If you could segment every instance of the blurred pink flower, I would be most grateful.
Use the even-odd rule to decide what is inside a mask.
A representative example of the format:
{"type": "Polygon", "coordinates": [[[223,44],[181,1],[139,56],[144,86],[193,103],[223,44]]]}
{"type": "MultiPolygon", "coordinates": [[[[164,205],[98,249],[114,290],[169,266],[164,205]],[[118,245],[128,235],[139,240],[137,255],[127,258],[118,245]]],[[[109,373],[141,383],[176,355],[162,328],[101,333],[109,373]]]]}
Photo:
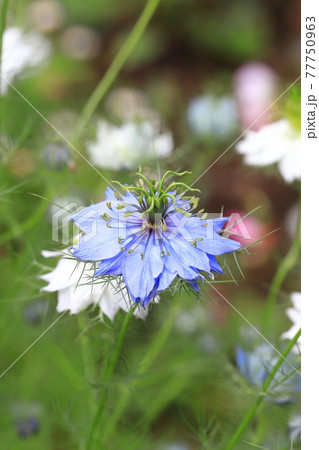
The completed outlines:
{"type": "Polygon", "coordinates": [[[243,130],[252,125],[251,130],[256,130],[270,121],[270,111],[265,112],[275,99],[278,86],[278,78],[274,71],[268,66],[260,62],[250,62],[243,65],[235,72],[234,79],[234,84],[235,96],[240,122],[243,130]],[[263,113],[263,116],[258,120],[258,119],[263,113]],[[252,124],[257,120],[257,121],[253,126],[252,124]]]}
{"type": "Polygon", "coordinates": [[[265,263],[269,256],[269,250],[274,247],[277,241],[276,233],[266,237],[265,239],[261,239],[274,229],[269,225],[262,222],[258,219],[252,216],[248,216],[242,219],[246,213],[237,209],[236,211],[225,211],[225,216],[231,217],[227,223],[223,235],[225,237],[230,237],[240,243],[243,248],[254,243],[260,239],[260,242],[252,250],[257,253],[252,258],[247,255],[246,259],[243,254],[241,260],[247,266],[259,266],[265,263]]]}

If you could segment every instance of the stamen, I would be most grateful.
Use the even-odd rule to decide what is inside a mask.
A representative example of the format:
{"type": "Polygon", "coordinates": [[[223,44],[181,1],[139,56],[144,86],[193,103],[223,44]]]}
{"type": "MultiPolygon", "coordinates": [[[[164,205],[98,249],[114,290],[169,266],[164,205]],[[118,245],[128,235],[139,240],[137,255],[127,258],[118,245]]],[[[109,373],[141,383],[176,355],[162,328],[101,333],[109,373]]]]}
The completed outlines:
{"type": "Polygon", "coordinates": [[[103,213],[103,215],[100,215],[101,218],[107,221],[108,221],[112,218],[108,215],[109,214],[103,213]]]}
{"type": "Polygon", "coordinates": [[[122,201],[123,199],[120,194],[116,191],[114,191],[114,195],[117,200],[122,201]]]}

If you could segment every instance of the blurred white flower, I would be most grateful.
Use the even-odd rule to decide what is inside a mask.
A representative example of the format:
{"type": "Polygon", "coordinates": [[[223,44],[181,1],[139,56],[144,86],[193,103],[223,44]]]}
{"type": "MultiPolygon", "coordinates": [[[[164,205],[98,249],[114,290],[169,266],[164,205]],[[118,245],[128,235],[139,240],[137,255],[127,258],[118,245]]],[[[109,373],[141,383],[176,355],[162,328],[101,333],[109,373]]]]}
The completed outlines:
{"type": "MultiPolygon", "coordinates": [[[[301,292],[295,292],[291,294],[291,299],[293,306],[287,309],[286,312],[287,315],[293,324],[290,329],[285,332],[281,335],[282,338],[291,340],[296,334],[301,327],[301,292]]],[[[297,345],[292,348],[295,353],[300,353],[301,345],[301,338],[299,338],[297,345]]]]}
{"type": "Polygon", "coordinates": [[[207,314],[203,306],[195,306],[189,310],[181,310],[176,318],[175,323],[176,327],[178,330],[187,334],[191,334],[203,326],[207,321],[207,314]]]}
{"type": "Polygon", "coordinates": [[[291,440],[292,444],[297,442],[300,441],[301,433],[301,414],[294,414],[288,424],[289,435],[291,440]]]}
{"type": "MultiPolygon", "coordinates": [[[[94,269],[87,269],[85,263],[79,262],[71,257],[59,251],[54,252],[45,250],[41,252],[45,258],[54,257],[60,257],[57,266],[53,271],[39,277],[49,284],[41,289],[42,291],[51,292],[58,292],[58,298],[57,311],[61,312],[69,310],[71,314],[76,314],[93,304],[98,305],[103,313],[112,321],[119,310],[129,311],[132,305],[124,289],[120,292],[117,291],[118,286],[105,285],[104,283],[91,283],[92,278],[94,273],[94,269]]],[[[133,314],[140,319],[145,319],[149,311],[148,307],[142,308],[139,304],[133,314]]]]}
{"type": "Polygon", "coordinates": [[[1,65],[0,90],[0,95],[6,95],[9,85],[18,74],[25,75],[25,69],[36,67],[47,58],[51,50],[50,42],[40,34],[36,32],[30,32],[25,34],[17,27],[6,28],[3,35],[1,65]]]}
{"type": "Polygon", "coordinates": [[[187,112],[187,116],[189,124],[193,132],[200,135],[214,135],[218,137],[224,137],[231,133],[236,129],[237,115],[234,101],[231,97],[225,96],[218,98],[212,95],[206,95],[195,98],[190,101],[187,112]]]}
{"type": "Polygon", "coordinates": [[[140,164],[142,160],[151,159],[155,157],[164,157],[168,156],[172,153],[174,144],[172,134],[168,131],[160,133],[155,123],[148,121],[135,122],[131,121],[118,126],[113,125],[106,121],[100,120],[97,125],[97,137],[95,142],[90,142],[87,147],[92,164],[101,168],[109,168],[114,170],[127,169],[140,164]]]}
{"type": "Polygon", "coordinates": [[[278,162],[279,169],[282,176],[288,183],[300,178],[301,169],[300,164],[301,145],[300,134],[290,124],[288,120],[284,119],[263,126],[257,131],[247,131],[244,138],[236,146],[236,151],[244,156],[244,163],[256,166],[266,166],[278,162]]]}

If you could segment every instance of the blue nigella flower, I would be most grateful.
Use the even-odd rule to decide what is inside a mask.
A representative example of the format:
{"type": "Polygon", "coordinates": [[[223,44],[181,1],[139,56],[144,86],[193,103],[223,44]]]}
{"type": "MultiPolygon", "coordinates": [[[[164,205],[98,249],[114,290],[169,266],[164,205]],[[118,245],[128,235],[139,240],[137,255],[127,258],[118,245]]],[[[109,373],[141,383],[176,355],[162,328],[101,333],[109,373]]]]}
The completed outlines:
{"type": "Polygon", "coordinates": [[[28,417],[28,418],[16,422],[16,427],[19,437],[20,437],[24,439],[30,436],[39,432],[40,426],[38,421],[36,417],[28,417]]]}
{"type": "Polygon", "coordinates": [[[240,249],[240,243],[223,237],[219,233],[229,218],[207,219],[207,213],[192,214],[193,208],[197,207],[198,198],[183,197],[177,193],[181,188],[195,192],[183,183],[172,183],[165,189],[162,184],[169,174],[182,175],[168,170],[160,182],[150,181],[139,172],[139,184],[135,186],[119,186],[126,192],[122,196],[108,187],[106,191],[106,200],[88,207],[70,217],[85,234],[73,249],[74,256],[83,261],[99,262],[95,277],[114,276],[121,275],[132,300],[144,306],[160,292],[168,288],[175,279],[187,280],[198,293],[197,283],[204,280],[205,273],[212,277],[211,272],[223,273],[215,256],[240,249]]]}
{"type": "MultiPolygon", "coordinates": [[[[268,344],[261,344],[252,352],[245,352],[241,347],[237,347],[236,352],[236,362],[240,372],[248,381],[258,388],[261,389],[269,374],[276,363],[279,357],[268,344]]],[[[282,365],[280,369],[276,374],[270,386],[270,391],[273,401],[281,404],[293,401],[297,398],[300,392],[300,385],[301,381],[300,376],[293,368],[298,366],[298,355],[289,355],[282,365]]]]}
{"type": "Polygon", "coordinates": [[[44,148],[45,162],[49,169],[61,170],[67,166],[71,159],[71,155],[69,149],[65,145],[57,144],[49,144],[44,148]]]}

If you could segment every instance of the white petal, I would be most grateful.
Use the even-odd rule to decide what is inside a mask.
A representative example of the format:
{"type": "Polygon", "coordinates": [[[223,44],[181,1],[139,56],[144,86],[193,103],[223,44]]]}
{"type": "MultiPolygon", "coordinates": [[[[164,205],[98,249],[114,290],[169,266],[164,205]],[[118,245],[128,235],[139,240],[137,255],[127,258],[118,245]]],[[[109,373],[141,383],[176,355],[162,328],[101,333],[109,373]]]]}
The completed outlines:
{"type": "Polygon", "coordinates": [[[87,148],[92,163],[99,167],[117,170],[124,168],[131,168],[143,159],[151,158],[154,154],[159,157],[163,157],[169,155],[173,149],[173,139],[171,133],[167,132],[162,134],[158,133],[155,126],[152,122],[145,120],[141,122],[127,122],[120,126],[115,126],[105,121],[99,120],[97,127],[96,141],[88,143],[87,148]]]}
{"type": "Polygon", "coordinates": [[[283,177],[287,183],[290,183],[297,179],[301,179],[301,142],[299,138],[294,140],[289,141],[289,149],[279,163],[279,169],[283,177]]]}
{"type": "MultiPolygon", "coordinates": [[[[297,333],[301,326],[301,292],[295,292],[291,294],[291,299],[294,306],[289,308],[285,311],[287,315],[293,324],[290,329],[285,332],[281,335],[282,338],[291,340],[297,333]]],[[[301,344],[301,337],[298,340],[298,345],[294,346],[293,350],[296,354],[300,352],[301,344]]]]}
{"type": "Polygon", "coordinates": [[[60,312],[67,310],[69,310],[71,314],[76,314],[85,309],[91,304],[93,303],[94,299],[91,293],[91,288],[88,286],[80,286],[76,288],[74,285],[58,291],[58,300],[57,311],[60,312]]]}
{"type": "Polygon", "coordinates": [[[119,311],[120,307],[112,298],[106,295],[107,296],[102,296],[101,301],[100,299],[99,305],[103,313],[113,322],[114,318],[118,311],[119,311]]]}
{"type": "Polygon", "coordinates": [[[288,316],[292,323],[298,327],[299,329],[301,326],[301,315],[300,310],[297,310],[293,308],[288,308],[286,311],[287,316],[288,316]]]}
{"type": "Polygon", "coordinates": [[[54,251],[42,250],[41,253],[42,256],[46,258],[62,256],[64,254],[60,251],[54,251]]]}
{"type": "Polygon", "coordinates": [[[50,284],[42,288],[43,291],[52,292],[60,290],[72,285],[76,286],[83,275],[88,276],[93,273],[89,270],[83,271],[85,267],[85,263],[78,263],[78,261],[74,259],[61,258],[58,262],[57,266],[53,271],[43,275],[39,277],[50,284]]]}
{"type": "Polygon", "coordinates": [[[299,292],[293,292],[291,295],[291,299],[295,309],[301,311],[301,293],[299,292]]]}
{"type": "Polygon", "coordinates": [[[237,144],[236,149],[239,153],[245,155],[245,162],[248,164],[260,166],[268,165],[279,161],[290,151],[291,143],[295,138],[294,131],[287,120],[283,119],[282,120],[265,125],[257,131],[248,131],[245,135],[244,139],[237,144]]]}

